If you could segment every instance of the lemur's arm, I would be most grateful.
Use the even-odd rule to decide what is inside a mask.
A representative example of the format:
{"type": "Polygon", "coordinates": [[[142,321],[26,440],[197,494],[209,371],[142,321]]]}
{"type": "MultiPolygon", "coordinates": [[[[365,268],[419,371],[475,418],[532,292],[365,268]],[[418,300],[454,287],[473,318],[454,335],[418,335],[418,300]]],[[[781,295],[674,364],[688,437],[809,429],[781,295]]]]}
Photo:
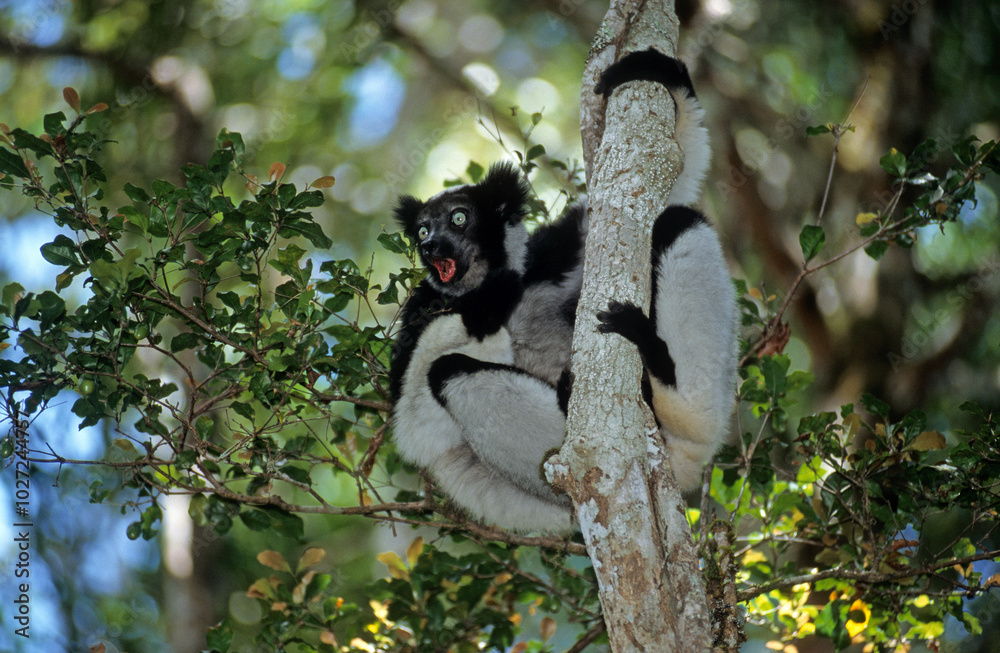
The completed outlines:
{"type": "Polygon", "coordinates": [[[736,359],[736,314],[732,285],[716,234],[700,214],[691,208],[672,206],[664,211],[654,225],[652,241],[653,296],[649,318],[634,304],[612,303],[607,311],[598,314],[601,332],[620,334],[637,345],[650,383],[652,409],[664,434],[676,480],[682,489],[690,489],[698,484],[702,467],[714,454],[728,433],[733,405],[736,359]]]}

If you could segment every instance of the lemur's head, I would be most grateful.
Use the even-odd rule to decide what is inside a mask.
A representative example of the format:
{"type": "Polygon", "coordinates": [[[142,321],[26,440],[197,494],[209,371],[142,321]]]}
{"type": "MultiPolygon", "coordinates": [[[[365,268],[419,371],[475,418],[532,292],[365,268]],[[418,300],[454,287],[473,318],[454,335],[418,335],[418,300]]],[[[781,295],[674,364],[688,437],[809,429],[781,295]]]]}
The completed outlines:
{"type": "Polygon", "coordinates": [[[521,223],[528,195],[528,185],[511,163],[493,164],[485,177],[478,184],[458,186],[448,189],[423,202],[411,196],[401,196],[394,214],[408,236],[416,242],[422,262],[429,270],[428,280],[438,290],[446,295],[460,296],[478,287],[491,270],[509,269],[521,273],[524,269],[527,233],[521,223]]]}

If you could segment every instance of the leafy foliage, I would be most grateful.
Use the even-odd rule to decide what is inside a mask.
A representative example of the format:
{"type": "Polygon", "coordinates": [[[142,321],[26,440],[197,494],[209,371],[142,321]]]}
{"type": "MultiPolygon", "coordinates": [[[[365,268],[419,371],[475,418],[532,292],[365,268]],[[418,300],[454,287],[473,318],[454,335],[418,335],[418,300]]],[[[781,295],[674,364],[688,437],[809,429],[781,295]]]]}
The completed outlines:
{"type": "MultiPolygon", "coordinates": [[[[206,165],[186,165],[180,186],[162,179],[110,193],[98,157],[105,142],[82,126],[101,106],[79,113],[79,95],[67,88],[65,99],[79,114],[70,122],[62,112],[45,116],[43,134],[4,128],[0,150],[0,191],[22,193],[64,230],[41,248],[43,257],[59,269],[54,288],[34,293],[14,281],[1,290],[0,374],[6,413],[15,425],[35,416],[66,389],[76,391],[73,409],[82,426],[110,422],[117,437],[105,464],[124,472],[121,487],[90,486],[93,503],[119,502],[137,513],[126,534],[132,539],[156,537],[162,517],[160,499],[167,493],[188,493],[193,521],[224,535],[238,522],[250,531],[277,533],[299,544],[305,539],[304,513],[356,514],[404,524],[433,524],[451,535],[431,546],[415,539],[404,559],[391,552],[380,556],[390,575],[369,587],[370,605],[356,606],[338,596],[334,576],[321,570],[322,549],[308,548],[294,566],[274,551],[262,551],[257,560],[276,573],[252,583],[247,594],[264,608],[253,638],[274,650],[551,650],[557,615],[574,623],[577,651],[601,639],[602,624],[592,570],[579,542],[509,536],[468,522],[431,491],[416,490],[390,446],[383,445],[389,406],[385,386],[395,314],[422,273],[414,268],[409,245],[400,234],[381,234],[380,246],[410,263],[381,282],[351,259],[312,261],[305,247],[326,251],[332,242],[312,213],[335,180],[324,176],[302,189],[283,181],[284,165],[272,165],[264,183],[242,169],[242,136],[223,130],[206,165]],[[535,613],[543,613],[536,638],[523,638],[535,613]],[[69,307],[63,294],[80,288],[86,300],[69,307]],[[114,196],[129,201],[112,210],[114,196]]],[[[996,508],[1000,461],[1000,416],[976,403],[963,405],[972,426],[961,432],[939,434],[920,410],[896,416],[890,404],[868,394],[832,413],[805,409],[813,374],[794,369],[782,316],[801,279],[863,248],[875,260],[892,244],[910,247],[916,228],[951,223],[975,197],[976,180],[999,167],[996,145],[965,140],[953,148],[957,163],[940,177],[922,170],[935,145],[928,141],[909,157],[891,151],[881,162],[898,186],[885,210],[859,216],[855,240],[831,256],[835,242],[817,222],[801,231],[801,277],[783,301],[738,282],[744,325],[761,335],[745,345],[740,395],[747,417],[740,443],[722,454],[712,474],[711,495],[689,516],[706,552],[706,569],[746,607],[746,621],[771,627],[784,642],[818,633],[841,649],[857,641],[885,651],[912,640],[936,641],[950,616],[974,634],[982,628],[965,603],[1000,583],[982,563],[1000,558],[996,508]],[[709,519],[724,523],[722,543],[709,519]]],[[[226,652],[242,632],[227,620],[208,633],[209,649],[226,652]]],[[[514,153],[526,174],[537,167],[545,151],[525,138],[523,150],[514,153]]],[[[35,463],[67,464],[57,451],[31,451],[35,463]]],[[[472,162],[465,174],[475,181],[485,168],[472,162]]],[[[535,217],[549,215],[548,206],[534,202],[535,217]]],[[[572,181],[579,171],[555,161],[572,181]]],[[[9,438],[0,451],[13,455],[9,438]]],[[[838,126],[815,133],[844,133],[838,126]]]]}

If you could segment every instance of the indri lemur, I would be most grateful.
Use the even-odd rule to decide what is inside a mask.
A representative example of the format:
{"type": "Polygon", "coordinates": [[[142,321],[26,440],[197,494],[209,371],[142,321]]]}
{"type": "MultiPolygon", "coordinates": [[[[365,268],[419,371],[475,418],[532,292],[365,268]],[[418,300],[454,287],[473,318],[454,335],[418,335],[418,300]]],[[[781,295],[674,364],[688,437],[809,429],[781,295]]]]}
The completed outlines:
{"type": "MultiPolygon", "coordinates": [[[[402,457],[427,469],[439,487],[471,516],[510,530],[564,532],[574,529],[569,499],[554,493],[540,473],[544,455],[564,441],[573,324],[581,285],[586,219],[584,207],[573,204],[559,220],[529,234],[522,223],[528,194],[526,183],[510,164],[496,164],[479,183],[451,188],[423,202],[410,196],[400,198],[395,217],[418,246],[420,258],[430,272],[405,304],[391,372],[394,438],[402,457]]],[[[676,139],[684,153],[684,167],[652,232],[652,303],[648,317],[635,305],[613,302],[598,316],[602,332],[621,334],[637,345],[644,365],[643,389],[665,437],[674,474],[683,489],[691,488],[727,432],[731,412],[736,353],[734,296],[717,237],[700,212],[682,205],[696,202],[709,161],[707,134],[686,67],[679,61],[651,50],[628,55],[604,71],[595,91],[609,97],[619,85],[635,81],[659,82],[673,94],[677,108],[676,139]]]]}

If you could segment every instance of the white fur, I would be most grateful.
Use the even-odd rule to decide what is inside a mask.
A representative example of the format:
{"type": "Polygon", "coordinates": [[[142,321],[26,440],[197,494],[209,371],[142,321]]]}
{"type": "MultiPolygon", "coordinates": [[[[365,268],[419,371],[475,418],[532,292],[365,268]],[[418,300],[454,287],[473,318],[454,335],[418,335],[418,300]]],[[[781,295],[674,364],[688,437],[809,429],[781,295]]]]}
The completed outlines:
{"type": "MultiPolygon", "coordinates": [[[[512,531],[568,532],[575,528],[569,500],[554,493],[540,475],[545,452],[563,443],[565,423],[553,386],[570,363],[572,332],[558,314],[564,300],[578,295],[582,277],[582,264],[560,283],[543,283],[530,288],[504,329],[480,342],[469,337],[458,314],[436,318],[422,334],[404,376],[400,395],[393,412],[395,443],[402,457],[428,469],[440,489],[473,517],[512,531]],[[428,385],[428,371],[438,357],[459,352],[480,360],[513,365],[540,378],[514,372],[492,370],[460,375],[446,382],[441,394],[450,411],[433,396],[428,385]]],[[[675,364],[676,386],[667,387],[652,377],[653,405],[679,486],[685,490],[698,485],[703,467],[727,436],[732,412],[736,362],[736,310],[727,267],[715,232],[706,225],[697,225],[679,236],[660,260],[657,273],[657,335],[666,342],[675,364]]],[[[707,131],[702,124],[704,113],[697,100],[682,89],[670,89],[677,106],[675,137],[684,155],[683,169],[670,192],[668,204],[696,205],[711,158],[707,131]]],[[[509,261],[515,271],[524,272],[525,244],[522,225],[510,225],[505,232],[509,261]]]]}
{"type": "Polygon", "coordinates": [[[553,388],[523,374],[491,371],[461,376],[445,384],[444,393],[450,404],[471,408],[450,414],[432,394],[426,377],[433,362],[446,354],[459,353],[484,361],[507,364],[514,363],[509,331],[504,329],[480,342],[469,336],[458,314],[436,318],[423,332],[405,374],[402,391],[393,411],[394,435],[397,449],[405,459],[428,469],[440,489],[476,519],[514,531],[570,532],[574,524],[568,500],[556,496],[539,475],[544,452],[561,444],[566,427],[553,388]]]}
{"type": "Polygon", "coordinates": [[[656,334],[666,343],[675,365],[676,385],[668,388],[651,376],[653,407],[666,441],[675,478],[682,489],[694,488],[700,481],[702,469],[728,435],[733,409],[737,359],[736,309],[731,281],[718,239],[713,229],[706,224],[699,224],[681,234],[661,258],[657,269],[656,334]]]}
{"type": "Polygon", "coordinates": [[[683,153],[683,170],[675,181],[668,198],[668,205],[678,204],[691,206],[697,204],[701,195],[701,186],[710,165],[711,153],[707,129],[703,125],[704,111],[695,97],[688,96],[686,89],[670,90],[677,107],[674,136],[683,153]]]}

